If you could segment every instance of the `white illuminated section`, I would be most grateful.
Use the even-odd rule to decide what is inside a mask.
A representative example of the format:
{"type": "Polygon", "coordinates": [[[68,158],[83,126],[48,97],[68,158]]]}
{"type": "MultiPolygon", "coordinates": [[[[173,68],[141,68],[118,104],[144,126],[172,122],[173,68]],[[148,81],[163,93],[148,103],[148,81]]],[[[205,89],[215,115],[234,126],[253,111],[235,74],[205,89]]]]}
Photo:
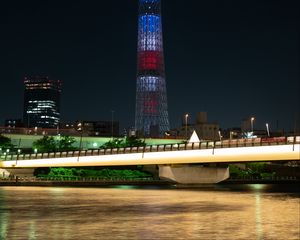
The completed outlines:
{"type": "Polygon", "coordinates": [[[300,161],[300,144],[296,144],[294,145],[264,146],[252,147],[224,148],[197,150],[174,151],[138,153],[126,154],[91,156],[76,157],[43,159],[31,160],[20,160],[4,161],[0,162],[0,168],[25,168],[48,167],[99,166],[115,166],[128,165],[177,164],[200,163],[228,163],[241,162],[280,161],[284,160],[291,161],[300,161]]]}
{"type": "Polygon", "coordinates": [[[141,83],[141,89],[144,91],[156,91],[158,90],[159,82],[160,81],[159,77],[147,76],[143,76],[138,78],[139,80],[140,85],[141,83]]]}

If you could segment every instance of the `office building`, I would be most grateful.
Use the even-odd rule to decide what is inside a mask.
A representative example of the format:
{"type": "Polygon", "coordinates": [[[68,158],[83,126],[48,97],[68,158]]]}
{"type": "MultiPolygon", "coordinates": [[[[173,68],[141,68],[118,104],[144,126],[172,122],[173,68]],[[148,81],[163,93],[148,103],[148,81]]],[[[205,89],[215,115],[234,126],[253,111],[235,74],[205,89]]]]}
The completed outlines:
{"type": "Polygon", "coordinates": [[[47,77],[34,76],[36,77],[24,77],[24,84],[25,87],[24,92],[24,102],[23,121],[25,126],[31,128],[55,128],[59,125],[60,117],[60,104],[61,86],[61,82],[58,80],[52,80],[47,77]]]}

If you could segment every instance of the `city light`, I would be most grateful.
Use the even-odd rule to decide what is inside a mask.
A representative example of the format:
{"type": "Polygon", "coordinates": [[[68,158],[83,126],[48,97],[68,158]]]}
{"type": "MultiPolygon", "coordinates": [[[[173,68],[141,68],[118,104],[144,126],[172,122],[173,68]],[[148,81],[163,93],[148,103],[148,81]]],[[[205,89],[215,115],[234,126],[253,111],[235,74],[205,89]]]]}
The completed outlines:
{"type": "Polygon", "coordinates": [[[254,130],[254,123],[253,123],[255,119],[254,117],[251,117],[251,132],[255,131],[254,130]]]}
{"type": "Polygon", "coordinates": [[[268,137],[270,137],[269,124],[267,122],[266,125],[267,133],[268,137]]]}
{"type": "Polygon", "coordinates": [[[185,137],[187,140],[187,130],[188,120],[189,114],[185,114],[185,137]]]}

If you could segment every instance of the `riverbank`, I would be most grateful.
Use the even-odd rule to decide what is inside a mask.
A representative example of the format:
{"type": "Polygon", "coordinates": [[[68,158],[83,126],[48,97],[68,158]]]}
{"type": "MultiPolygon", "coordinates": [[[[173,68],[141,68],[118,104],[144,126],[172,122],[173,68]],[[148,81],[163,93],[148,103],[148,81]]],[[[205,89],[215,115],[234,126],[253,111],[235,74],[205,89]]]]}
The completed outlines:
{"type": "Polygon", "coordinates": [[[104,181],[99,180],[95,181],[91,180],[90,182],[89,180],[83,181],[50,181],[42,180],[44,181],[36,180],[0,180],[0,186],[54,186],[66,186],[66,187],[70,186],[87,187],[91,186],[92,187],[112,186],[121,185],[126,185],[131,186],[129,185],[144,186],[169,186],[173,185],[173,183],[168,181],[158,180],[144,180],[146,181],[140,180],[133,180],[127,181],[129,180],[109,181],[106,180],[104,181]]]}
{"type": "Polygon", "coordinates": [[[300,187],[300,179],[290,178],[279,178],[277,179],[229,179],[220,183],[221,184],[299,184],[300,187]]]}
{"type": "MultiPolygon", "coordinates": [[[[162,180],[110,180],[83,180],[71,181],[51,180],[26,180],[0,180],[0,186],[39,186],[60,187],[58,186],[67,187],[94,187],[117,186],[121,185],[134,186],[174,186],[176,185],[181,186],[181,184],[177,184],[173,182],[162,180]]],[[[246,184],[285,184],[300,185],[300,179],[281,179],[277,180],[255,179],[230,179],[213,185],[223,185],[246,184]]],[[[192,187],[193,185],[187,185],[192,187]]],[[[205,185],[204,183],[200,185],[205,185]]]]}

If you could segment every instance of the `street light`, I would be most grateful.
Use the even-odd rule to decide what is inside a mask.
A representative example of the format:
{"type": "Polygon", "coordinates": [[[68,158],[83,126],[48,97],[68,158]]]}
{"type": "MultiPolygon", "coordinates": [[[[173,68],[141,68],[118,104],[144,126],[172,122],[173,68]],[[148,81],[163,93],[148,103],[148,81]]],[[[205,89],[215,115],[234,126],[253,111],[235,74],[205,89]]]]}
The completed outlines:
{"type": "Polygon", "coordinates": [[[185,137],[187,140],[187,124],[189,115],[187,114],[185,114],[185,137]]]}
{"type": "Polygon", "coordinates": [[[232,131],[230,131],[230,141],[232,139],[234,134],[236,134],[232,131]]]}
{"type": "Polygon", "coordinates": [[[255,119],[254,117],[251,117],[251,132],[253,132],[253,123],[255,119]]]}
{"type": "Polygon", "coordinates": [[[267,134],[269,138],[270,137],[269,126],[269,125],[270,124],[266,123],[267,134]]]}
{"type": "Polygon", "coordinates": [[[221,132],[219,129],[218,133],[220,141],[222,141],[222,137],[221,132]]]}

